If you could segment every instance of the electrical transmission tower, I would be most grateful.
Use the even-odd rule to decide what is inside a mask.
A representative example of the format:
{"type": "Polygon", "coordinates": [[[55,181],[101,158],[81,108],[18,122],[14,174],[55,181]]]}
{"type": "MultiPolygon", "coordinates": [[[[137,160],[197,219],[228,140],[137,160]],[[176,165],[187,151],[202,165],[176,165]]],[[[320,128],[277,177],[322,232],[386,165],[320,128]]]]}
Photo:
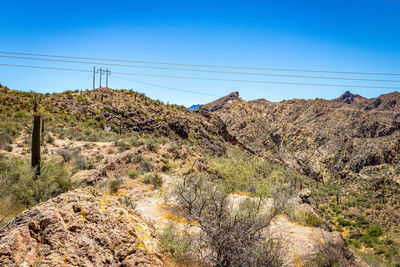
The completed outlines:
{"type": "Polygon", "coordinates": [[[108,76],[112,75],[111,74],[111,70],[110,72],[107,68],[107,70],[105,70],[106,80],[106,86],[108,89],[108,76]]]}
{"type": "Polygon", "coordinates": [[[93,91],[95,88],[95,79],[96,69],[97,68],[93,67],[93,91]]]}
{"type": "Polygon", "coordinates": [[[102,86],[102,76],[103,74],[106,75],[106,86],[108,89],[108,77],[112,74],[110,73],[112,72],[107,69],[105,70],[101,68],[96,71],[94,67],[93,74],[93,87],[95,87],[95,73],[99,73],[100,74],[99,79],[99,88],[103,87],[102,86]]]}

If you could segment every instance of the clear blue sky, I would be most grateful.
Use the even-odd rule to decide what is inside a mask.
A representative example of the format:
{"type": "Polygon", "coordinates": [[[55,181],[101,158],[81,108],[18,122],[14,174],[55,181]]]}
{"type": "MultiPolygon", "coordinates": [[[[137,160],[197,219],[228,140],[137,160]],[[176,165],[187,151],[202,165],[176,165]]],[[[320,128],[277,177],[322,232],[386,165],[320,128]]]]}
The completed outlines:
{"type": "MultiPolygon", "coordinates": [[[[39,1],[1,0],[0,51],[26,52],[78,56],[207,64],[286,68],[321,69],[347,71],[400,73],[400,0],[330,0],[233,1],[188,1],[161,0],[157,1],[74,1],[39,1]]],[[[368,97],[374,97],[394,90],[390,89],[362,89],[260,84],[233,82],[189,80],[141,77],[127,77],[138,81],[219,95],[224,95],[236,89],[246,99],[265,98],[272,101],[293,98],[335,98],[347,89],[368,97]]],[[[0,82],[14,89],[48,92],[62,91],[66,89],[91,88],[91,74],[81,73],[37,70],[0,66],[0,82]]],[[[185,105],[208,102],[216,97],[187,94],[136,83],[111,76],[110,88],[133,88],[153,98],[185,105]]],[[[125,69],[110,67],[111,71],[195,76],[293,82],[350,84],[400,87],[400,83],[387,83],[352,81],[331,81],[310,79],[242,76],[176,71],[125,69]]],[[[81,65],[0,58],[1,63],[92,69],[91,65],[81,65]]],[[[380,78],[400,80],[400,76],[394,77],[366,77],[360,78],[380,78]]],[[[336,74],[331,76],[350,76],[336,74]]]]}

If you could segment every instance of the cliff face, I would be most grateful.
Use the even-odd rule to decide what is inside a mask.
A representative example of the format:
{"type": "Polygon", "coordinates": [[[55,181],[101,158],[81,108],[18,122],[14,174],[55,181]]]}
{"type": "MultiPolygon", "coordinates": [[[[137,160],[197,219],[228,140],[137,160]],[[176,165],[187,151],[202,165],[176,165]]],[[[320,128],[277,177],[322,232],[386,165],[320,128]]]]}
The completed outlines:
{"type": "Polygon", "coordinates": [[[246,102],[235,95],[235,97],[228,96],[201,107],[201,109],[217,114],[227,126],[228,132],[246,147],[261,155],[276,159],[295,169],[307,175],[311,175],[320,180],[326,180],[333,177],[345,177],[349,175],[363,173],[368,169],[383,165],[391,167],[392,172],[382,171],[378,175],[387,176],[393,174],[400,175],[400,94],[396,92],[371,99],[367,99],[347,92],[335,100],[305,100],[297,99],[284,101],[277,103],[267,101],[262,99],[246,102]]]}

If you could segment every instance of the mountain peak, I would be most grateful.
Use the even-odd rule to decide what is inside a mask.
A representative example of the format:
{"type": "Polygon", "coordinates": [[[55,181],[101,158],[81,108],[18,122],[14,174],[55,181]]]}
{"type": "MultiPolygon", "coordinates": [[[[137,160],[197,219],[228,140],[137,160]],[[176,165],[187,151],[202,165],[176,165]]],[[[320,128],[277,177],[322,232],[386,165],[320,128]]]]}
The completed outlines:
{"type": "Polygon", "coordinates": [[[353,94],[349,91],[347,91],[340,96],[340,97],[335,99],[336,101],[341,102],[348,104],[351,104],[355,102],[357,98],[358,99],[365,99],[365,98],[357,94],[353,94]]]}
{"type": "Polygon", "coordinates": [[[236,91],[229,94],[214,101],[207,104],[201,106],[200,109],[211,112],[213,112],[223,108],[229,101],[231,101],[239,99],[239,92],[236,91]]]}

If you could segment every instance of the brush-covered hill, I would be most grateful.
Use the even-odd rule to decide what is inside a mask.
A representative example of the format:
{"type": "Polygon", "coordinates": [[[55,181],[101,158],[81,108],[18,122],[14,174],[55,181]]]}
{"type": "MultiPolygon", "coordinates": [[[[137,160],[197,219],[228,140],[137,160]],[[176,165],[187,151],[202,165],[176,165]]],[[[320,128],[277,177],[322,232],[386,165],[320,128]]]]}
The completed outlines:
{"type": "MultiPolygon", "coordinates": [[[[215,116],[205,116],[201,114],[191,112],[182,106],[172,105],[165,105],[149,98],[142,94],[127,90],[114,90],[106,88],[101,88],[90,91],[69,91],[59,94],[45,94],[37,95],[40,110],[45,120],[47,130],[55,133],[59,133],[77,140],[96,141],[130,133],[144,133],[167,137],[174,140],[183,139],[198,144],[213,153],[222,154],[224,148],[220,144],[226,140],[236,142],[227,133],[222,122],[215,116]]],[[[2,106],[2,124],[0,130],[1,141],[3,145],[11,141],[28,125],[33,109],[33,104],[36,94],[27,92],[8,90],[3,87],[0,99],[2,106]]]]}

